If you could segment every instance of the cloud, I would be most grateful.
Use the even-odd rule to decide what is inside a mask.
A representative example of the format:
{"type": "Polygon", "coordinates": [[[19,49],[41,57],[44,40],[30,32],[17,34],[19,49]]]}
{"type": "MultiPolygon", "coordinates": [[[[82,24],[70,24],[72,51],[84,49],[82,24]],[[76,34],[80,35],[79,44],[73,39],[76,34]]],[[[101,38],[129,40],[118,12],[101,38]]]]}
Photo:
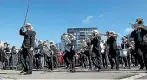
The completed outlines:
{"type": "Polygon", "coordinates": [[[90,16],[86,17],[86,19],[82,20],[82,22],[87,24],[91,23],[94,16],[90,16]]]}
{"type": "Polygon", "coordinates": [[[134,30],[131,28],[126,28],[125,30],[125,34],[129,34],[134,30]]]}
{"type": "Polygon", "coordinates": [[[104,16],[102,14],[98,16],[98,18],[102,18],[104,16]]]}

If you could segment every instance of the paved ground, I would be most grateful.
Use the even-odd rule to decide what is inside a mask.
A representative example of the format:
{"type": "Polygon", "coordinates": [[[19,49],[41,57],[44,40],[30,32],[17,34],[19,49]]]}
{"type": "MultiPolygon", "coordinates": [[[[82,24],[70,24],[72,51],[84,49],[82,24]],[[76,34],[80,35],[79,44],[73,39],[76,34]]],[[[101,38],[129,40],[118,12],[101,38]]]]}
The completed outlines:
{"type": "MultiPolygon", "coordinates": [[[[107,70],[104,70],[100,72],[95,72],[95,71],[89,71],[85,69],[84,70],[81,70],[81,69],[76,69],[77,72],[74,73],[67,72],[67,70],[64,69],[59,69],[53,72],[47,72],[47,70],[44,71],[33,71],[33,74],[32,75],[21,75],[19,74],[19,71],[12,71],[12,70],[3,70],[3,71],[2,70],[0,71],[0,79],[118,79],[121,80],[121,79],[126,79],[133,76],[137,76],[137,75],[140,75],[139,77],[135,77],[135,79],[137,79],[143,76],[147,75],[146,73],[144,73],[145,71],[137,71],[138,68],[133,68],[129,70],[129,69],[120,69],[120,71],[116,71],[116,70],[109,70],[108,72],[107,70]],[[141,73],[142,75],[140,75],[141,73]]],[[[133,79],[133,78],[130,78],[133,79]]],[[[143,78],[144,79],[144,77],[143,78]]],[[[146,78],[146,77],[145,77],[146,78]]],[[[142,79],[142,78],[141,79],[142,79]]]]}
{"type": "Polygon", "coordinates": [[[147,76],[143,76],[145,77],[137,78],[140,79],[147,79],[147,76]]]}

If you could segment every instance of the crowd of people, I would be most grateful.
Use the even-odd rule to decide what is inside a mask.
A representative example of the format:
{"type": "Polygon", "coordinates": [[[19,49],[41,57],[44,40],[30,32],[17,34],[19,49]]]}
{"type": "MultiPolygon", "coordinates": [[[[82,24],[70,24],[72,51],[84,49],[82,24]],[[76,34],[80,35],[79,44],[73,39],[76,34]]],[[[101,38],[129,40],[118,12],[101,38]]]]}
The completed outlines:
{"type": "Polygon", "coordinates": [[[32,31],[32,27],[31,24],[26,24],[25,27],[27,31],[24,32],[24,28],[23,26],[20,30],[20,35],[24,36],[24,40],[21,49],[17,50],[16,51],[15,46],[13,46],[10,52],[9,45],[7,44],[6,43],[5,48],[1,48],[0,51],[0,59],[3,65],[6,65],[2,68],[5,69],[8,64],[10,69],[13,69],[12,58],[14,54],[19,54],[17,62],[18,61],[16,65],[21,64],[23,69],[22,73],[26,75],[27,74],[32,74],[32,70],[33,68],[40,69],[47,68],[52,71],[53,70],[58,68],[62,66],[67,67],[65,68],[70,70],[68,71],[74,72],[76,71],[75,66],[79,66],[83,68],[89,68],[87,69],[92,70],[101,71],[102,69],[106,69],[110,68],[107,66],[111,65],[110,69],[112,69],[116,68],[118,71],[121,66],[125,69],[131,69],[132,66],[136,67],[140,66],[139,70],[143,70],[145,66],[146,70],[147,70],[147,50],[146,52],[147,46],[147,28],[144,24],[144,20],[141,18],[137,18],[135,24],[132,24],[134,30],[132,31],[130,35],[131,39],[129,39],[126,36],[122,37],[122,41],[121,45],[117,45],[117,39],[118,35],[113,31],[107,31],[105,35],[106,37],[107,35],[107,40],[102,40],[100,34],[97,30],[93,30],[90,38],[83,40],[81,40],[81,45],[80,49],[76,50],[75,49],[76,41],[75,36],[69,33],[64,33],[61,37],[61,39],[64,43],[64,51],[57,49],[53,42],[54,41],[47,41],[49,40],[43,41],[39,40],[37,43],[35,40],[36,31],[32,31]],[[5,59],[8,53],[10,54],[9,58],[5,59]]]}
{"type": "MultiPolygon", "coordinates": [[[[124,68],[132,69],[131,68],[131,66],[140,66],[139,70],[143,70],[145,66],[146,70],[147,70],[147,55],[146,51],[147,43],[147,36],[146,38],[147,31],[147,27],[145,26],[144,25],[144,21],[142,18],[138,18],[137,20],[136,18],[136,23],[131,25],[134,30],[133,30],[130,35],[131,39],[129,39],[126,36],[122,37],[122,41],[121,45],[117,45],[117,39],[118,35],[113,31],[107,31],[105,35],[106,37],[107,35],[107,41],[101,40],[101,36],[99,32],[96,30],[95,29],[92,33],[92,37],[91,39],[81,40],[81,48],[78,52],[80,56],[82,66],[85,67],[86,67],[87,64],[90,70],[93,69],[100,71],[102,68],[102,64],[103,66],[103,68],[108,68],[109,62],[111,67],[110,69],[114,69],[115,66],[116,70],[119,70],[120,66],[121,63],[123,67],[123,62],[124,64],[124,68]]],[[[75,71],[74,61],[73,55],[74,57],[74,40],[75,42],[74,36],[68,33],[64,33],[62,37],[62,41],[63,39],[67,48],[65,48],[66,56],[69,62],[70,63],[66,62],[66,66],[71,65],[70,69],[71,71],[75,71]]]]}

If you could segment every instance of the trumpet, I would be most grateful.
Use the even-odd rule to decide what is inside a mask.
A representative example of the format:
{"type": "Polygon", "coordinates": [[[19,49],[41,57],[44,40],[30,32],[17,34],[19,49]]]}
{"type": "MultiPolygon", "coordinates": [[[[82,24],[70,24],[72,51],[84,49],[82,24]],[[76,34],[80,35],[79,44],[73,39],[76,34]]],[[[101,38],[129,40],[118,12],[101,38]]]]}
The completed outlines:
{"type": "Polygon", "coordinates": [[[104,36],[110,36],[111,33],[111,36],[120,36],[120,35],[116,33],[112,34],[112,33],[107,31],[106,33],[99,33],[99,35],[104,36]],[[107,35],[107,33],[108,33],[108,34],[107,35]]]}

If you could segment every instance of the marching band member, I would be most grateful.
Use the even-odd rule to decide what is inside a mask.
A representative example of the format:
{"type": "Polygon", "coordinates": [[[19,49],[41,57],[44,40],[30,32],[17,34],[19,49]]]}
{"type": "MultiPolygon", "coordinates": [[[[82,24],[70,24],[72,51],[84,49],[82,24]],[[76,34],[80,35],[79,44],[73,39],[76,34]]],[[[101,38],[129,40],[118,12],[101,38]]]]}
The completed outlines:
{"type": "Polygon", "coordinates": [[[130,45],[127,41],[127,38],[124,36],[122,39],[121,48],[121,52],[120,56],[121,56],[125,64],[125,67],[123,68],[129,67],[129,69],[131,64],[130,63],[130,50],[129,52],[130,45]]]}
{"type": "Polygon", "coordinates": [[[54,52],[53,58],[54,68],[57,68],[58,64],[58,63],[57,50],[55,46],[53,41],[51,41],[53,40],[49,41],[50,45],[50,49],[54,52]]]}
{"type": "Polygon", "coordinates": [[[88,55],[87,50],[87,44],[85,40],[81,40],[81,46],[80,44],[81,48],[81,53],[80,51],[81,55],[80,53],[81,66],[84,68],[86,68],[87,67],[86,60],[88,56],[87,53],[88,55]]]}
{"type": "Polygon", "coordinates": [[[28,74],[32,74],[32,70],[33,64],[32,66],[33,62],[33,51],[35,44],[34,46],[35,41],[35,37],[36,33],[35,31],[32,31],[32,25],[29,23],[25,24],[22,28],[21,26],[20,32],[19,30],[20,35],[24,36],[24,40],[22,46],[22,55],[23,55],[22,59],[21,59],[24,70],[20,73],[24,73],[24,75],[28,74]],[[27,31],[24,32],[24,27],[25,27],[27,31]]]}
{"type": "Polygon", "coordinates": [[[64,50],[65,48],[65,53],[64,57],[66,61],[67,67],[69,67],[71,72],[75,72],[75,65],[74,58],[75,52],[74,47],[75,43],[74,45],[75,41],[75,37],[71,34],[67,33],[65,33],[61,36],[61,40],[64,41],[64,48],[65,46],[64,50]]]}
{"type": "Polygon", "coordinates": [[[108,67],[107,60],[106,48],[106,44],[104,40],[102,40],[100,44],[101,46],[101,51],[102,57],[103,67],[106,68],[108,67]]]}
{"type": "Polygon", "coordinates": [[[137,57],[135,50],[135,43],[132,39],[131,42],[130,46],[131,46],[130,50],[131,56],[131,60],[133,64],[133,66],[138,66],[138,62],[137,57]]]}
{"type": "Polygon", "coordinates": [[[43,44],[43,50],[41,52],[43,55],[44,53],[45,65],[47,65],[47,68],[51,71],[52,71],[54,66],[53,65],[53,54],[54,54],[52,50],[51,50],[49,46],[48,41],[44,41],[43,44]]]}
{"type": "Polygon", "coordinates": [[[109,60],[111,65],[111,69],[113,69],[114,68],[114,64],[116,64],[116,69],[118,70],[119,69],[119,55],[118,55],[118,51],[117,50],[119,49],[117,48],[117,43],[116,43],[117,34],[114,31],[110,31],[109,33],[107,31],[108,39],[107,40],[108,40],[107,42],[108,42],[108,45],[109,45],[109,54],[108,53],[109,60]],[[108,34],[109,34],[109,35],[108,34]]]}
{"type": "Polygon", "coordinates": [[[92,33],[92,38],[91,43],[92,47],[92,51],[95,56],[96,57],[92,59],[94,60],[92,60],[96,70],[97,67],[98,71],[102,70],[101,69],[101,47],[100,46],[101,36],[100,36],[98,31],[97,30],[93,30],[92,33]]]}
{"type": "MultiPolygon", "coordinates": [[[[137,58],[139,62],[140,66],[140,69],[143,69],[144,67],[144,65],[147,65],[147,64],[146,61],[147,63],[146,58],[146,54],[144,48],[143,50],[144,47],[142,43],[143,42],[143,38],[147,33],[146,27],[142,24],[144,24],[144,20],[142,18],[138,18],[137,20],[136,18],[136,24],[133,25],[134,29],[135,30],[131,32],[131,38],[133,38],[135,43],[135,50],[136,54],[138,57],[137,58]],[[143,58],[144,56],[144,60],[143,58]]],[[[147,66],[146,66],[146,70],[147,68],[147,66]]],[[[145,46],[147,46],[146,44],[145,46]]]]}

